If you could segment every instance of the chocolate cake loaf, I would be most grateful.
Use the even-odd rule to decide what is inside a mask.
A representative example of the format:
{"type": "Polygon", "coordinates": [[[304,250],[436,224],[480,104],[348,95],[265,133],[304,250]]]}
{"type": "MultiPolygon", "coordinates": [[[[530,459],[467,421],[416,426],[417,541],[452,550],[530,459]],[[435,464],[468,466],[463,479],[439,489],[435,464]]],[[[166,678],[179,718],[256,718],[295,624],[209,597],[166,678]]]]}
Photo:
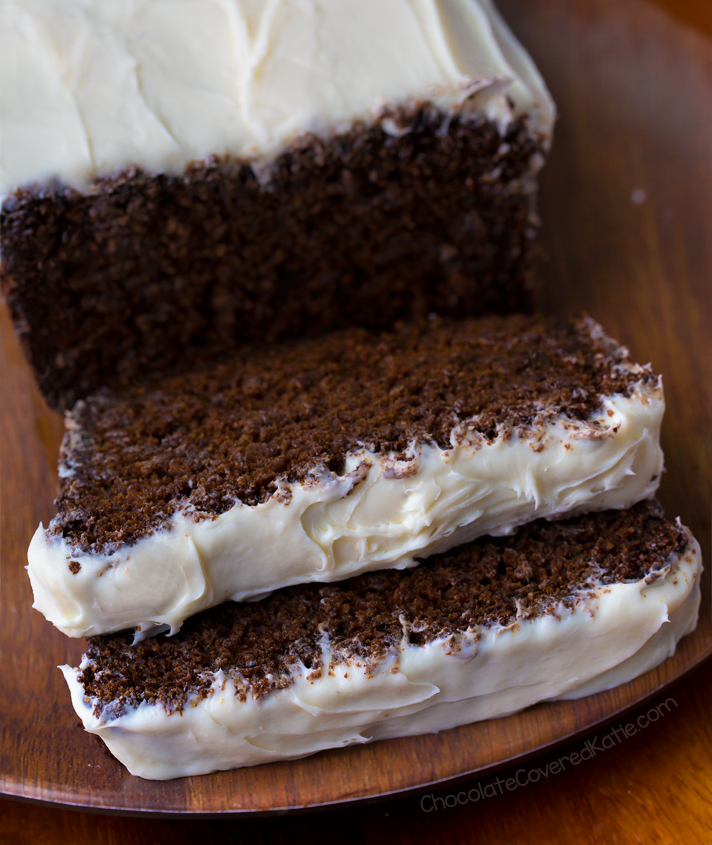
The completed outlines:
{"type": "Polygon", "coordinates": [[[555,109],[537,70],[488,0],[11,0],[0,5],[0,288],[47,402],[68,411],[56,517],[31,540],[28,569],[37,609],[69,636],[94,636],[79,668],[63,667],[77,713],[134,775],[162,779],[303,756],[322,749],[442,729],[511,712],[545,699],[583,695],[619,684],[660,663],[696,624],[699,602],[700,548],[685,527],[666,520],[653,497],[663,470],[659,434],[664,405],[661,381],[589,319],[531,316],[530,268],[535,249],[537,176],[550,144],[555,109]]]}
{"type": "Polygon", "coordinates": [[[29,0],[2,4],[0,16],[0,109],[3,139],[0,148],[0,284],[43,394],[52,405],[65,407],[102,386],[175,371],[240,346],[319,334],[354,324],[382,330],[400,319],[424,319],[430,314],[463,316],[528,308],[536,175],[550,141],[554,108],[538,72],[488,0],[317,0],[311,3],[228,0],[128,2],[29,0]]]}
{"type": "Polygon", "coordinates": [[[589,318],[563,319],[517,315],[450,322],[438,320],[377,335],[361,329],[245,352],[216,367],[114,393],[102,391],[78,403],[69,416],[60,469],[58,513],[46,530],[40,525],[28,552],[36,607],[71,637],[135,628],[144,632],[163,624],[176,631],[187,616],[226,600],[251,598],[297,582],[339,580],[367,570],[411,566],[415,558],[434,554],[486,533],[503,534],[534,518],[628,506],[655,493],[663,464],[658,435],[664,404],[659,378],[638,365],[589,318]]]}
{"type": "Polygon", "coordinates": [[[699,603],[700,548],[685,528],[667,521],[656,503],[648,501],[627,510],[526,525],[514,538],[482,538],[403,572],[368,573],[338,584],[292,586],[248,605],[225,604],[192,618],[174,638],[161,636],[132,645],[130,634],[94,638],[78,669],[63,666],[76,710],[87,730],[101,737],[112,752],[136,776],[164,779],[303,756],[326,748],[433,731],[508,713],[553,697],[577,697],[620,684],[652,668],[674,652],[677,641],[695,627],[699,603]]]}

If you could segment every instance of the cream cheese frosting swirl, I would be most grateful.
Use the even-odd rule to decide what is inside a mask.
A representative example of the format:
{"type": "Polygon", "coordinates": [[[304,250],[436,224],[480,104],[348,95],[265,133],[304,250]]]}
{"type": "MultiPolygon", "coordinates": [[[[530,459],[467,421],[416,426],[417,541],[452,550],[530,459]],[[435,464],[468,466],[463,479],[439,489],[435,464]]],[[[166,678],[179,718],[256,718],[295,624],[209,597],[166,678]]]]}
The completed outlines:
{"type": "MultiPolygon", "coordinates": [[[[380,120],[385,106],[427,101],[447,111],[464,107],[506,126],[515,117],[526,114],[533,132],[547,142],[554,117],[553,104],[534,65],[487,0],[98,0],[11,0],[0,5],[0,198],[21,186],[57,180],[84,191],[95,177],[134,166],[153,172],[179,172],[188,162],[216,155],[252,160],[262,169],[298,136],[311,132],[327,137],[359,120],[380,120]]],[[[383,129],[398,131],[386,117],[383,129]]]]}

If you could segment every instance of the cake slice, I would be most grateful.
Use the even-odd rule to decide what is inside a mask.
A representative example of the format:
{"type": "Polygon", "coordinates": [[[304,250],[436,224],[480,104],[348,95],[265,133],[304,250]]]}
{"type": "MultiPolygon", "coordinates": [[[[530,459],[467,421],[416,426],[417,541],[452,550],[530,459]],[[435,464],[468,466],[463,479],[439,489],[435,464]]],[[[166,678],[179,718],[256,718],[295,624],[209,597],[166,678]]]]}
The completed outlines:
{"type": "Polygon", "coordinates": [[[46,530],[40,526],[29,548],[29,571],[37,609],[69,636],[86,636],[134,627],[144,633],[161,624],[175,632],[189,615],[229,599],[245,600],[294,583],[336,581],[369,570],[406,566],[483,534],[506,534],[531,519],[629,506],[655,493],[663,467],[658,434],[664,407],[661,381],[648,368],[639,366],[591,320],[517,316],[407,326],[390,333],[372,334],[360,329],[245,353],[216,367],[114,393],[103,391],[77,404],[68,418],[61,463],[58,513],[46,530]]]}
{"type": "Polygon", "coordinates": [[[0,198],[0,284],[46,400],[63,408],[105,384],[178,369],[245,343],[259,344],[290,336],[312,336],[353,324],[382,329],[399,319],[509,311],[528,307],[536,179],[551,137],[554,109],[540,75],[488,0],[317,0],[307,3],[260,0],[166,0],[110,2],[103,0],[11,0],[0,5],[0,198]]]}
{"type": "Polygon", "coordinates": [[[700,547],[686,529],[665,519],[657,503],[646,501],[631,509],[529,524],[513,538],[482,538],[402,572],[369,573],[339,584],[293,586],[243,607],[230,602],[192,618],[174,638],[161,636],[132,645],[130,635],[93,638],[79,668],[63,667],[75,709],[87,730],[99,736],[134,776],[163,779],[304,756],[327,748],[434,731],[509,713],[546,699],[577,697],[619,685],[657,665],[673,653],[679,639],[695,628],[700,598],[700,547]]]}

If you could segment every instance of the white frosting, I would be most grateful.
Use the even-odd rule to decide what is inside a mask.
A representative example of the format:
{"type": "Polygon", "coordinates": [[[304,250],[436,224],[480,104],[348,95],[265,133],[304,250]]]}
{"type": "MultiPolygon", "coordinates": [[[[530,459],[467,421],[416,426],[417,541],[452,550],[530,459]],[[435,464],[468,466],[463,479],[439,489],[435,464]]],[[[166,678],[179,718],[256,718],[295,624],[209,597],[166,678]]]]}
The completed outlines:
{"type": "Polygon", "coordinates": [[[152,172],[179,172],[187,162],[214,154],[269,161],[298,136],[310,130],[324,136],[346,128],[356,119],[377,119],[384,106],[428,99],[446,110],[465,106],[497,121],[503,129],[516,116],[527,114],[532,131],[548,140],[555,112],[550,97],[534,65],[487,0],[5,0],[0,6],[0,197],[20,186],[55,178],[83,190],[95,176],[136,164],[152,172]]]}
{"type": "MultiPolygon", "coordinates": [[[[575,698],[623,683],[650,669],[674,653],[678,640],[695,628],[700,600],[699,577],[701,571],[700,548],[692,537],[684,555],[670,557],[665,574],[649,584],[644,581],[597,587],[593,596],[580,598],[573,610],[560,606],[558,613],[519,621],[505,628],[484,628],[479,640],[469,631],[456,650],[448,637],[423,646],[410,646],[406,640],[371,675],[357,662],[340,663],[316,680],[307,680],[308,670],[297,668],[293,685],[256,700],[249,696],[243,704],[235,695],[234,685],[221,674],[215,681],[213,695],[169,716],[161,706],[144,703],[116,718],[93,715],[93,700],[86,700],[75,668],[61,666],[71,691],[73,704],[87,731],[98,735],[132,774],[151,779],[165,779],[305,756],[324,749],[388,738],[425,733],[511,713],[540,701],[555,698],[575,698]]],[[[331,656],[326,642],[323,653],[327,666],[331,656]]]]}
{"type": "Polygon", "coordinates": [[[618,394],[604,399],[602,410],[586,421],[575,422],[559,419],[542,426],[532,438],[501,433],[491,444],[475,437],[453,438],[450,449],[423,444],[413,448],[410,461],[388,461],[364,449],[348,455],[343,476],[325,472],[305,483],[282,485],[282,493],[255,507],[238,504],[215,519],[199,521],[177,512],[169,526],[109,555],[82,553],[39,527],[30,545],[28,568],[37,609],[69,636],[87,636],[134,627],[145,630],[163,624],[176,631],[187,616],[231,598],[239,601],[299,582],[340,580],[368,570],[412,566],[414,559],[440,552],[484,534],[506,534],[530,519],[625,507],[655,494],[664,462],[659,442],[664,403],[661,384],[653,387],[639,384],[629,399],[618,394]],[[81,564],[76,575],[69,570],[70,560],[81,564]]]}

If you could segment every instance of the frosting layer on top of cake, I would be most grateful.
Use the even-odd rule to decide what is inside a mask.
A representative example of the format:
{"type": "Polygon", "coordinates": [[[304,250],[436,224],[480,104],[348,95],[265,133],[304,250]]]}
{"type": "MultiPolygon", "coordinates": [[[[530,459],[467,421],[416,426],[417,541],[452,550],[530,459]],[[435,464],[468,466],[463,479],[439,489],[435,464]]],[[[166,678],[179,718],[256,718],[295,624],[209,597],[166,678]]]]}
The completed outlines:
{"type": "Polygon", "coordinates": [[[303,133],[334,134],[357,120],[382,120],[387,131],[400,131],[384,110],[388,105],[427,101],[445,110],[464,108],[506,126],[513,119],[526,114],[533,132],[547,141],[555,114],[549,95],[534,65],[488,0],[47,0],[24,0],[0,4],[0,113],[3,119],[0,152],[0,197],[22,186],[54,180],[84,190],[95,177],[135,165],[152,172],[179,172],[189,161],[229,155],[264,165],[303,133]]]}
{"type": "Polygon", "coordinates": [[[376,573],[333,586],[296,587],[249,607],[244,615],[228,604],[193,619],[176,638],[148,640],[133,647],[126,636],[93,640],[79,670],[63,666],[75,708],[87,730],[100,736],[134,775],[162,779],[303,756],[326,748],[433,731],[512,712],[544,699],[587,695],[620,684],[656,666],[674,652],[678,640],[695,628],[700,599],[699,578],[701,567],[699,546],[686,529],[666,521],[653,503],[643,503],[627,513],[606,513],[552,524],[536,523],[509,540],[480,540],[404,573],[376,573]]]}
{"type": "Polygon", "coordinates": [[[78,636],[163,624],[176,631],[188,616],[230,598],[242,600],[294,583],[336,581],[368,570],[411,566],[414,561],[485,534],[504,534],[537,517],[626,507],[655,493],[663,465],[658,436],[665,404],[658,377],[636,364],[591,321],[516,316],[409,328],[382,336],[356,331],[256,352],[211,371],[167,380],[120,395],[101,394],[75,408],[63,449],[59,512],[46,531],[39,527],[28,552],[36,608],[67,634],[78,636]]]}

